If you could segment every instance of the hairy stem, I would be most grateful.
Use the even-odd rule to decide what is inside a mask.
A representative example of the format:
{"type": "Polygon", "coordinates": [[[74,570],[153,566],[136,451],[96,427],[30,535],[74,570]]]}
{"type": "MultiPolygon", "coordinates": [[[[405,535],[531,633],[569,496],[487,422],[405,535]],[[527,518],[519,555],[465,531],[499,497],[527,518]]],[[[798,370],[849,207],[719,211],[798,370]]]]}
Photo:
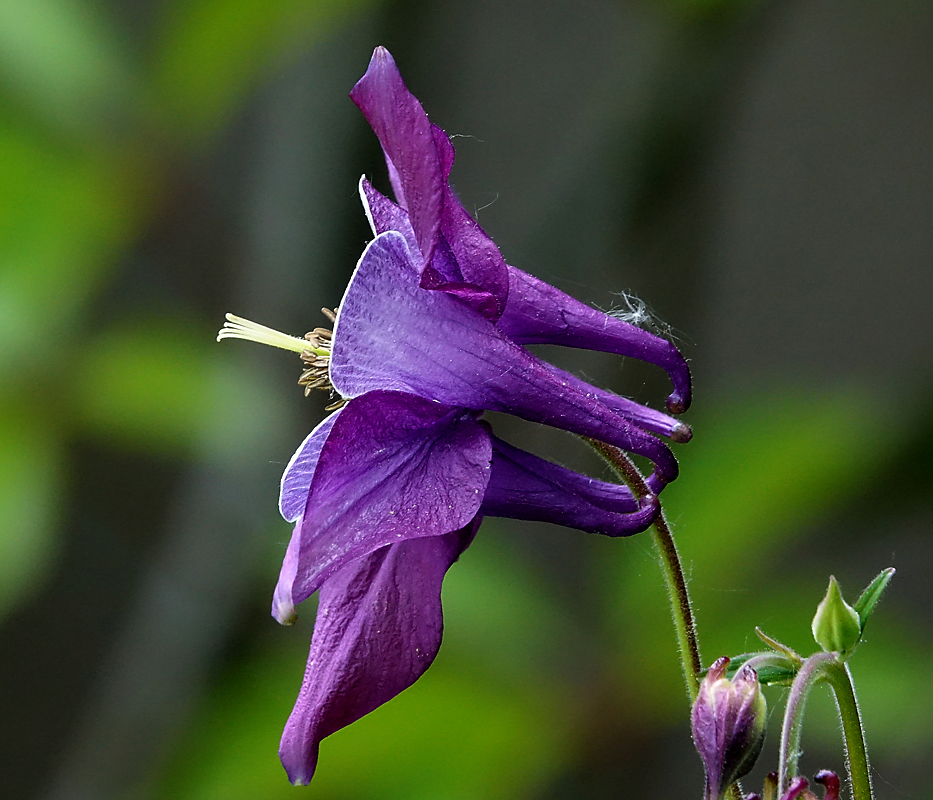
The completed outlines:
{"type": "MultiPolygon", "coordinates": [[[[662,510],[653,526],[654,539],[658,549],[670,603],[687,690],[691,704],[697,699],[699,676],[702,668],[693,613],[686,582],[674,539],[662,510]]],[[[642,497],[650,493],[641,474],[625,453],[620,448],[590,439],[584,440],[601,455],[617,474],[632,490],[637,497],[642,497]]]]}
{"type": "Polygon", "coordinates": [[[834,692],[842,724],[847,760],[847,765],[853,800],[872,800],[873,796],[868,757],[860,715],[851,674],[847,664],[834,660],[826,669],[826,676],[834,692]]]}
{"type": "Polygon", "coordinates": [[[821,678],[825,676],[826,669],[835,659],[833,654],[821,652],[811,656],[804,661],[792,685],[783,720],[779,754],[779,775],[778,796],[783,795],[797,773],[799,757],[801,753],[800,742],[805,705],[810,689],[821,678]]]}

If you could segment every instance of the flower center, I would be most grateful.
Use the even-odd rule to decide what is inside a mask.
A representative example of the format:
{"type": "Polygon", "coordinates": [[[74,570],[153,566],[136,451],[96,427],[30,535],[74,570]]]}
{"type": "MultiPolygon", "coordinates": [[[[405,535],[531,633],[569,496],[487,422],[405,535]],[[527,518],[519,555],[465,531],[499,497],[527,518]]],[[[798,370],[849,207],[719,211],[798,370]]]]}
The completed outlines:
{"type": "MultiPolygon", "coordinates": [[[[313,389],[335,393],[329,375],[329,369],[332,341],[332,332],[329,328],[317,327],[302,338],[292,336],[229,313],[225,315],[227,321],[217,335],[217,341],[229,338],[251,341],[276,347],[298,353],[305,367],[298,381],[299,385],[303,387],[307,397],[313,389]]],[[[337,402],[331,404],[325,410],[330,411],[335,410],[347,402],[341,397],[337,402]]],[[[332,324],[336,318],[334,311],[324,308],[322,312],[332,324]]]]}

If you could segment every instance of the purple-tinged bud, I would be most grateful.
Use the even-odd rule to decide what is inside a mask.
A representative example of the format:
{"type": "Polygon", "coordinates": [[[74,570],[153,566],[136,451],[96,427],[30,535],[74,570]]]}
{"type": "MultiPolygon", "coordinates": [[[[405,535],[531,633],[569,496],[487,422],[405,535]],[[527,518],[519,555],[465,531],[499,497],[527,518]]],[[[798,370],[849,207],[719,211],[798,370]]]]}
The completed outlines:
{"type": "Polygon", "coordinates": [[[725,677],[730,658],[722,657],[714,663],[703,680],[692,713],[692,725],[694,741],[704,763],[706,774],[706,800],[719,800],[731,784],[749,772],[758,757],[764,742],[766,717],[766,703],[755,672],[751,667],[742,666],[731,681],[725,677]]]}
{"type": "MultiPolygon", "coordinates": [[[[839,800],[840,786],[840,781],[836,774],[828,770],[823,770],[814,775],[814,781],[824,787],[824,795],[822,800],[839,800]]],[[[807,780],[802,777],[797,777],[791,783],[787,791],[781,796],[780,800],[819,800],[815,794],[809,790],[807,780]]],[[[765,800],[768,800],[767,789],[765,800]]]]}
{"type": "Polygon", "coordinates": [[[818,607],[811,626],[815,640],[825,652],[837,652],[845,654],[858,644],[861,634],[861,626],[858,613],[844,600],[835,578],[831,576],[826,594],[818,607]]]}
{"type": "Polygon", "coordinates": [[[763,800],[777,800],[778,782],[779,784],[778,772],[772,771],[767,774],[764,780],[763,787],[763,800]]]}
{"type": "Polygon", "coordinates": [[[828,770],[822,770],[814,776],[814,781],[824,787],[825,791],[823,800],[838,800],[840,791],[840,780],[836,774],[828,770]]]}

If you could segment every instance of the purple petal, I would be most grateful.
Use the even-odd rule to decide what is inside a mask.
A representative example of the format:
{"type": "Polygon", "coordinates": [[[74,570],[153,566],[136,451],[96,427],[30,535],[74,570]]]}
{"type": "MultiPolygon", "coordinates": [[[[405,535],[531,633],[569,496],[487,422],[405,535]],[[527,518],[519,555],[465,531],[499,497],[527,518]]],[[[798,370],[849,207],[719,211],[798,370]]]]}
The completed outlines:
{"type": "Polygon", "coordinates": [[[283,474],[280,485],[279,509],[284,519],[290,522],[297,520],[304,510],[313,477],[317,464],[321,449],[342,409],[340,409],[323,420],[300,445],[290,460],[283,474]]]}
{"type": "Polygon", "coordinates": [[[440,226],[443,206],[445,181],[430,122],[419,101],[408,91],[392,57],[384,47],[376,47],[366,73],[350,92],[350,97],[360,109],[376,134],[384,151],[398,202],[408,212],[414,232],[425,261],[429,263],[440,226]]]}
{"type": "MultiPolygon", "coordinates": [[[[465,302],[487,318],[493,320],[499,317],[504,307],[508,291],[506,265],[495,249],[495,253],[501,263],[501,279],[497,280],[495,274],[485,275],[481,262],[484,244],[480,241],[484,236],[477,224],[475,232],[465,223],[467,240],[458,245],[464,258],[470,257],[471,240],[480,256],[477,260],[467,262],[468,272],[479,282],[471,282],[466,280],[456,257],[445,236],[439,236],[429,265],[424,264],[406,211],[381,194],[363,177],[360,182],[360,192],[366,214],[375,235],[390,231],[398,231],[406,239],[414,264],[421,274],[421,286],[426,289],[443,291],[465,302]],[[484,282],[493,287],[494,291],[483,288],[484,282]]],[[[489,247],[495,248],[491,241],[486,237],[489,247]]],[[[490,271],[495,272],[495,265],[490,271]]]]}
{"type": "Polygon", "coordinates": [[[496,245],[480,226],[465,210],[450,188],[446,185],[444,206],[441,223],[441,232],[451,248],[458,264],[465,283],[471,284],[495,298],[496,304],[483,315],[495,322],[506,309],[509,290],[509,277],[508,268],[496,245]]]}
{"type": "Polygon", "coordinates": [[[656,364],[668,372],[674,389],[668,400],[668,409],[673,413],[681,413],[689,407],[691,399],[691,383],[689,369],[682,355],[671,343],[637,327],[592,308],[531,275],[509,266],[509,301],[504,314],[498,321],[499,328],[515,341],[522,344],[551,344],[616,353],[656,364]]]}
{"type": "MultiPolygon", "coordinates": [[[[365,213],[375,236],[388,231],[397,231],[404,236],[414,259],[418,259],[420,255],[420,250],[407,212],[375,189],[364,177],[360,179],[359,190],[365,213]]],[[[423,262],[419,265],[423,268],[423,262]]]]}
{"type": "Polygon", "coordinates": [[[322,449],[303,517],[298,567],[292,590],[293,603],[302,602],[345,564],[383,546],[408,539],[445,534],[462,527],[477,514],[489,477],[492,446],[487,428],[471,414],[405,393],[375,391],[350,401],[334,425],[322,449]]]}
{"type": "Polygon", "coordinates": [[[308,662],[298,699],[284,729],[279,754],[292,784],[307,785],[315,771],[320,740],[365,715],[413,684],[431,664],[439,649],[442,633],[441,584],[446,571],[470,542],[478,524],[477,519],[459,531],[425,539],[416,539],[390,545],[351,563],[326,582],[322,588],[308,662]]]}
{"type": "Polygon", "coordinates": [[[643,531],[653,522],[660,510],[659,502],[653,494],[642,500],[641,507],[627,487],[596,480],[548,462],[493,437],[493,456],[491,476],[481,509],[483,515],[549,522],[588,532],[612,536],[628,535],[643,531]]]}
{"type": "Polygon", "coordinates": [[[583,392],[578,384],[560,380],[542,362],[504,336],[491,322],[447,294],[420,289],[418,275],[403,237],[391,231],[377,237],[364,251],[342,301],[335,326],[331,362],[331,380],[344,397],[355,397],[380,388],[415,394],[449,406],[501,411],[607,442],[652,459],[660,475],[659,482],[671,481],[677,476],[677,463],[667,446],[607,408],[592,392],[583,392]]]}
{"type": "Polygon", "coordinates": [[[455,152],[448,136],[439,126],[432,124],[432,131],[443,174],[445,181],[449,178],[454,160],[455,156],[455,152]]]}
{"type": "Polygon", "coordinates": [[[833,772],[828,770],[820,770],[814,777],[814,781],[824,787],[825,791],[823,800],[838,800],[841,786],[839,777],[833,772]]]}

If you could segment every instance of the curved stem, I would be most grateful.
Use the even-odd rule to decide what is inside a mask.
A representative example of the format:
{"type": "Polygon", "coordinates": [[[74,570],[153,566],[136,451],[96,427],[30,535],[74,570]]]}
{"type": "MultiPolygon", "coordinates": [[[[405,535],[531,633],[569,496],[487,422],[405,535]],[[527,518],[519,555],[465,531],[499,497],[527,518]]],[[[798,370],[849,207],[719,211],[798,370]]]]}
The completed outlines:
{"type": "Polygon", "coordinates": [[[873,796],[867,750],[853,681],[847,664],[834,660],[826,669],[827,678],[834,692],[843,728],[847,759],[847,765],[853,800],[872,800],[873,796]]]}
{"type": "MultiPolygon", "coordinates": [[[[677,635],[680,655],[688,694],[691,704],[696,700],[699,684],[699,675],[702,669],[694,617],[684,574],[673,536],[662,511],[653,525],[654,539],[659,551],[660,560],[671,605],[671,611],[677,635]]],[[[651,493],[640,472],[621,449],[586,437],[586,442],[604,458],[617,474],[632,490],[638,498],[651,493]]]]}
{"type": "Polygon", "coordinates": [[[823,676],[830,662],[836,661],[833,654],[821,652],[807,658],[803,663],[792,685],[785,712],[782,728],[779,756],[779,776],[778,795],[782,796],[788,789],[790,781],[795,777],[800,753],[800,739],[805,705],[810,689],[823,676]]]}

